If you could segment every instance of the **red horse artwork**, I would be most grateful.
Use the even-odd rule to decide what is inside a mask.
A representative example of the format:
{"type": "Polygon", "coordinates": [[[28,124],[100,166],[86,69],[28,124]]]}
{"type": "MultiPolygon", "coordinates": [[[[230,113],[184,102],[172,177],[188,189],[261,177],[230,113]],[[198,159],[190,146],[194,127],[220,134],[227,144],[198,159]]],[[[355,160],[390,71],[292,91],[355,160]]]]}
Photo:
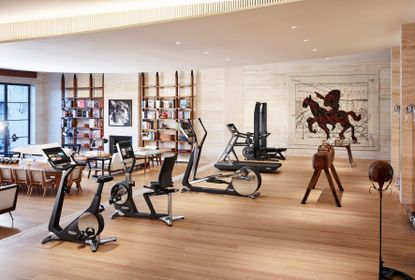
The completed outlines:
{"type": "Polygon", "coordinates": [[[340,94],[340,90],[332,90],[325,96],[321,95],[320,93],[316,92],[315,93],[317,97],[324,100],[324,107],[330,107],[329,111],[325,108],[320,107],[319,103],[312,99],[311,95],[305,98],[302,105],[304,109],[305,108],[310,107],[311,112],[313,116],[307,119],[308,128],[311,133],[317,133],[316,129],[313,128],[313,124],[316,123],[326,134],[328,140],[330,137],[330,131],[327,126],[329,123],[332,127],[332,131],[335,128],[336,124],[340,124],[343,128],[339,134],[340,139],[345,139],[344,132],[350,128],[351,128],[351,135],[352,139],[356,144],[357,140],[355,136],[355,131],[354,126],[350,123],[349,118],[349,114],[353,119],[355,121],[361,121],[361,116],[352,111],[347,112],[339,109],[340,94]]]}

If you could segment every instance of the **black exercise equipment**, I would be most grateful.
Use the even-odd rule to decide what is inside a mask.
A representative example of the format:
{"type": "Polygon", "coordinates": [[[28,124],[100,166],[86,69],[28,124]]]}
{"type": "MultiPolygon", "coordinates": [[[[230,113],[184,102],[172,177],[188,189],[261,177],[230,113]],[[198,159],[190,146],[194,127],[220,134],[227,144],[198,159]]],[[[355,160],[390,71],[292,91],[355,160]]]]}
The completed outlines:
{"type": "Polygon", "coordinates": [[[167,225],[172,226],[174,220],[184,219],[184,216],[172,216],[172,193],[179,191],[173,187],[172,174],[177,155],[165,157],[159,173],[158,182],[151,182],[149,186],[144,186],[142,194],[150,211],[149,213],[139,212],[133,198],[133,193],[132,189],[135,185],[135,183],[132,179],[131,174],[136,161],[131,142],[127,141],[116,143],[116,145],[125,169],[125,177],[123,181],[119,182],[112,187],[109,203],[114,205],[115,211],[111,216],[112,219],[119,216],[133,217],[140,218],[159,219],[166,223],[167,225]],[[151,201],[151,196],[157,196],[160,195],[168,195],[168,214],[161,214],[157,213],[151,201]]]}
{"type": "Polygon", "coordinates": [[[71,160],[60,147],[43,149],[43,151],[46,155],[51,166],[55,169],[62,170],[62,175],[55,202],[48,228],[50,233],[42,242],[42,244],[55,240],[68,241],[90,246],[92,252],[96,252],[98,245],[116,241],[116,237],[104,239],[100,239],[100,234],[104,228],[104,220],[100,212],[104,211],[104,207],[100,204],[101,200],[101,194],[103,189],[104,183],[111,181],[113,178],[109,176],[102,176],[97,178],[98,187],[90,206],[79,216],[63,229],[60,225],[60,221],[65,195],[67,191],[66,187],[68,178],[71,173],[77,166],[81,166],[81,164],[72,162],[71,160]]]}
{"type": "Polygon", "coordinates": [[[214,166],[220,170],[233,171],[238,170],[243,167],[247,167],[255,170],[259,172],[275,172],[280,166],[281,168],[281,163],[273,161],[273,162],[254,161],[240,160],[239,159],[235,151],[234,147],[247,147],[251,146],[253,142],[251,133],[241,133],[232,122],[226,126],[231,133],[231,137],[224,151],[214,166]],[[233,154],[234,159],[231,158],[233,154]]]}
{"type": "Polygon", "coordinates": [[[182,121],[180,128],[182,132],[192,146],[192,152],[182,181],[183,187],[182,192],[189,191],[223,194],[236,195],[254,198],[260,194],[258,191],[261,185],[261,178],[260,173],[247,167],[243,167],[235,172],[230,174],[216,174],[197,179],[197,171],[202,150],[207,135],[207,131],[199,117],[198,121],[204,132],[204,134],[200,143],[198,142],[198,138],[194,129],[190,121],[182,121]],[[203,182],[217,184],[222,184],[226,185],[226,188],[217,188],[194,186],[194,184],[201,183],[203,182]],[[230,181],[223,180],[226,178],[230,179],[230,181]]]}
{"type": "Polygon", "coordinates": [[[267,103],[256,102],[254,114],[254,128],[253,141],[252,145],[248,146],[243,149],[243,154],[246,160],[277,160],[279,159],[284,160],[286,159],[282,152],[286,151],[286,148],[271,148],[267,147],[267,137],[271,134],[267,132],[267,103]]]}
{"type": "Polygon", "coordinates": [[[379,200],[379,252],[378,275],[378,279],[380,280],[397,279],[412,280],[414,279],[405,273],[395,269],[386,267],[382,264],[384,264],[382,256],[382,201],[383,193],[391,189],[389,187],[393,179],[393,174],[394,172],[392,166],[388,163],[384,161],[379,160],[372,163],[369,167],[369,179],[373,185],[370,189],[376,190],[379,194],[380,199],[379,200]],[[377,182],[378,186],[375,186],[374,182],[377,182]],[[387,183],[386,188],[383,184],[387,183]]]}

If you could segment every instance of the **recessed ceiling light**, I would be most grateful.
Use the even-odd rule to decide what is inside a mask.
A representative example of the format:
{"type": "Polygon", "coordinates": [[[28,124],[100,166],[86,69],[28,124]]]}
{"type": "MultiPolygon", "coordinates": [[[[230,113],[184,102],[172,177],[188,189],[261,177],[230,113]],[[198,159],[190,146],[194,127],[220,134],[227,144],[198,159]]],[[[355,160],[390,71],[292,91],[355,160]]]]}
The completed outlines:
{"type": "Polygon", "coordinates": [[[329,60],[330,60],[330,57],[327,57],[324,59],[329,60]]]}
{"type": "Polygon", "coordinates": [[[209,54],[209,51],[204,51],[204,54],[207,55],[209,54]]]}
{"type": "Polygon", "coordinates": [[[298,27],[294,25],[290,27],[292,28],[290,29],[296,29],[298,27]]]}
{"type": "Polygon", "coordinates": [[[307,39],[302,40],[305,42],[308,42],[310,40],[306,38],[307,39]]]}
{"type": "Polygon", "coordinates": [[[227,61],[228,61],[232,60],[229,58],[224,59],[227,61]]]}
{"type": "Polygon", "coordinates": [[[316,52],[318,50],[315,48],[311,50],[314,52],[316,52]]]}
{"type": "Polygon", "coordinates": [[[175,45],[180,45],[182,43],[179,41],[174,42],[177,44],[175,45]]]}

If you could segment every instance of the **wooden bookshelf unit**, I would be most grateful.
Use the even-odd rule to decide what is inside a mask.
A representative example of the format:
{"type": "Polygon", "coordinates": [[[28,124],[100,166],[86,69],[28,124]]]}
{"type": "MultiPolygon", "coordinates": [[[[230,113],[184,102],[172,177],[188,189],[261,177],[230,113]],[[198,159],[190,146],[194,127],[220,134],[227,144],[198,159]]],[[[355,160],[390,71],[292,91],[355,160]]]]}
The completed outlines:
{"type": "Polygon", "coordinates": [[[62,144],[80,144],[82,150],[103,150],[104,124],[103,113],[104,115],[104,75],[90,74],[87,76],[89,74],[74,74],[72,79],[65,80],[65,74],[61,74],[62,114],[61,137],[62,144]],[[83,84],[79,86],[81,76],[83,84]]]}
{"type": "Polygon", "coordinates": [[[188,75],[184,74],[180,76],[177,70],[172,78],[164,76],[163,79],[159,76],[167,74],[157,72],[153,75],[148,73],[141,73],[139,79],[140,82],[139,89],[139,111],[141,111],[140,125],[140,140],[141,146],[155,146],[159,149],[167,150],[179,154],[179,160],[186,160],[186,154],[191,154],[191,147],[180,132],[179,127],[181,121],[189,120],[193,123],[195,107],[194,78],[193,70],[188,75]],[[165,83],[160,83],[162,79],[165,83]]]}

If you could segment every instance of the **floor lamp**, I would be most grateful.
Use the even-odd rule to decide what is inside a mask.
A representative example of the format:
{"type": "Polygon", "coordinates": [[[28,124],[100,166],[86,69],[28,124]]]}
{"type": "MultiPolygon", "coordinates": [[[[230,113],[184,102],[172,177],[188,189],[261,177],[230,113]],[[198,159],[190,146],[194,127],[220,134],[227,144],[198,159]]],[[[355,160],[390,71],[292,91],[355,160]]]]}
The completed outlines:
{"type": "Polygon", "coordinates": [[[379,212],[379,262],[378,279],[383,280],[394,279],[393,277],[397,277],[395,279],[414,280],[410,276],[405,273],[395,269],[383,266],[382,251],[382,199],[383,193],[389,190],[389,187],[393,179],[393,169],[391,165],[385,161],[374,161],[369,167],[369,178],[372,184],[372,188],[378,192],[380,197],[379,212]],[[384,187],[385,182],[388,184],[384,187]]]}

